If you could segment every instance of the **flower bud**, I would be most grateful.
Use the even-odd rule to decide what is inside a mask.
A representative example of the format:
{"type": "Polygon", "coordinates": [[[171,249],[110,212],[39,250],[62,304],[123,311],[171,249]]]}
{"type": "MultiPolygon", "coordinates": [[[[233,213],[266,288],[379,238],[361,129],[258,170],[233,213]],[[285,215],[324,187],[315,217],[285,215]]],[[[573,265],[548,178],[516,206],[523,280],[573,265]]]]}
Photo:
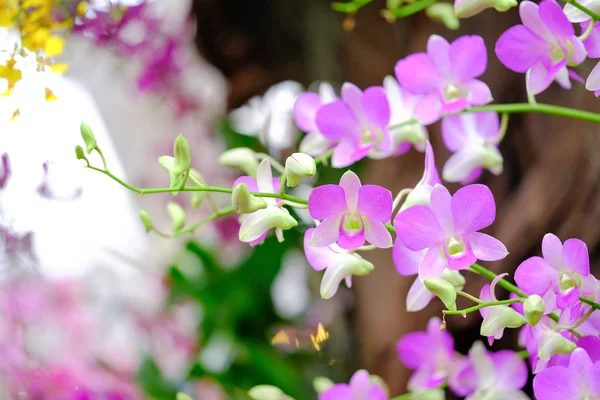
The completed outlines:
{"type": "Polygon", "coordinates": [[[79,160],[86,160],[87,162],[87,158],[85,156],[83,148],[81,146],[77,145],[75,148],[75,150],[76,158],[79,160]]]}
{"type": "Polygon", "coordinates": [[[179,392],[181,393],[177,393],[176,398],[176,400],[193,400],[192,397],[191,397],[185,393],[179,392]]]}
{"type": "Polygon", "coordinates": [[[241,225],[239,232],[239,240],[243,242],[251,242],[257,239],[265,232],[273,228],[279,228],[283,230],[288,230],[297,225],[297,221],[292,217],[286,209],[274,206],[258,210],[253,213],[248,215],[241,225]]]}
{"type": "Polygon", "coordinates": [[[185,213],[182,207],[178,204],[174,202],[169,202],[167,206],[167,210],[170,217],[172,221],[173,233],[175,233],[179,231],[183,228],[184,224],[185,217],[185,213]]]}
{"type": "Polygon", "coordinates": [[[152,230],[153,226],[150,216],[145,210],[140,210],[139,212],[139,216],[145,228],[146,232],[150,232],[152,230]]]}
{"type": "Polygon", "coordinates": [[[96,147],[97,149],[97,143],[94,135],[92,130],[91,129],[86,123],[82,122],[80,126],[80,132],[83,140],[86,146],[86,150],[89,155],[96,147]]]}
{"type": "MultiPolygon", "coordinates": [[[[159,164],[169,173],[170,183],[170,188],[172,189],[176,188],[180,188],[183,183],[184,175],[182,174],[174,174],[174,164],[175,162],[173,157],[169,156],[160,156],[158,159],[159,164]]],[[[176,192],[172,194],[175,196],[177,194],[176,192]]]]}
{"type": "Polygon", "coordinates": [[[465,278],[461,275],[459,271],[446,268],[440,276],[440,278],[448,282],[454,286],[458,290],[462,290],[466,282],[465,278]]]}
{"type": "Polygon", "coordinates": [[[258,385],[249,390],[248,393],[249,397],[253,400],[291,400],[291,398],[285,394],[282,390],[274,386],[266,385],[258,385]]]}
{"type": "Polygon", "coordinates": [[[400,213],[401,212],[413,206],[418,205],[425,205],[429,206],[430,204],[431,193],[433,189],[433,187],[429,185],[417,185],[407,196],[400,209],[400,213]]]}
{"type": "Polygon", "coordinates": [[[188,171],[191,166],[191,154],[189,144],[186,138],[182,135],[178,135],[174,142],[173,155],[174,153],[173,172],[176,175],[180,175],[188,171]]]}
{"type": "MultiPolygon", "coordinates": [[[[193,183],[189,186],[196,187],[200,188],[205,186],[205,182],[201,174],[197,170],[190,168],[189,176],[189,180],[193,183]]],[[[207,192],[203,191],[195,191],[191,193],[191,204],[193,209],[197,209],[203,200],[207,196],[207,192]]]]}
{"type": "Polygon", "coordinates": [[[454,4],[455,15],[460,18],[466,18],[471,17],[489,8],[493,8],[500,12],[504,12],[517,5],[518,4],[516,0],[457,0],[454,4]]]}
{"type": "Polygon", "coordinates": [[[248,175],[252,177],[256,177],[256,172],[259,164],[254,151],[248,148],[233,148],[222,153],[218,160],[221,165],[234,168],[238,168],[245,172],[248,175]]]}
{"type": "Polygon", "coordinates": [[[303,153],[295,153],[286,159],[285,167],[286,183],[288,187],[295,187],[300,182],[302,178],[315,176],[316,172],[316,163],[312,157],[303,153]]]}
{"type": "Polygon", "coordinates": [[[364,276],[374,270],[373,264],[359,256],[355,254],[347,254],[346,257],[341,258],[338,264],[329,266],[326,271],[321,282],[320,292],[322,299],[329,299],[335,294],[342,280],[353,275],[358,276],[364,276]]]}
{"type": "Polygon", "coordinates": [[[554,354],[569,354],[577,347],[575,343],[567,339],[557,332],[551,330],[547,330],[542,334],[538,350],[538,357],[544,361],[548,361],[554,354]]]}
{"type": "Polygon", "coordinates": [[[424,285],[430,292],[439,298],[444,304],[448,310],[452,311],[456,311],[456,298],[457,296],[455,287],[450,283],[440,278],[428,278],[423,281],[424,285]]]}
{"type": "Polygon", "coordinates": [[[325,391],[331,387],[334,386],[334,382],[328,378],[324,377],[315,377],[312,384],[313,388],[317,394],[319,394],[325,391]]]}
{"type": "Polygon", "coordinates": [[[535,294],[528,297],[523,304],[523,311],[526,319],[531,326],[535,326],[541,319],[544,314],[545,310],[545,304],[543,299],[539,295],[535,294]]]}
{"type": "Polygon", "coordinates": [[[453,5],[449,3],[435,3],[426,9],[426,15],[432,20],[444,24],[447,29],[451,30],[457,30],[460,25],[458,18],[455,14],[453,5]]]}
{"type": "Polygon", "coordinates": [[[481,325],[480,334],[484,336],[499,338],[505,328],[516,328],[520,327],[527,322],[525,317],[509,306],[495,306],[489,307],[488,311],[481,325]]]}
{"type": "Polygon", "coordinates": [[[240,214],[249,214],[259,210],[267,207],[267,203],[263,199],[255,197],[251,194],[245,184],[239,184],[234,187],[232,194],[232,204],[235,210],[240,214]]]}

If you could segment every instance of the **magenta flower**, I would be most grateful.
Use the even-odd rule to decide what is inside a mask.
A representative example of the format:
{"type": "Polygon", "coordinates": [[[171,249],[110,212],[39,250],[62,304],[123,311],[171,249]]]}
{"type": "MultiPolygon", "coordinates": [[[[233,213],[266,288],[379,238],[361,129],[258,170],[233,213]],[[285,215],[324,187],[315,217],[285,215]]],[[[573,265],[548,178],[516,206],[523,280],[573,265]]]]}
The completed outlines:
{"type": "Polygon", "coordinates": [[[331,298],[336,292],[342,280],[345,280],[347,287],[351,287],[352,284],[351,279],[352,275],[362,276],[367,274],[373,270],[374,266],[368,261],[359,256],[358,254],[347,251],[334,244],[328,246],[316,247],[310,244],[315,228],[311,228],[305,233],[304,242],[304,251],[308,262],[314,270],[319,271],[326,269],[321,283],[320,292],[322,298],[327,299],[331,298]]]}
{"type": "Polygon", "coordinates": [[[519,265],[515,273],[515,280],[520,288],[529,294],[545,295],[547,291],[552,290],[556,296],[556,303],[559,308],[565,309],[579,302],[580,295],[589,296],[595,296],[598,290],[597,281],[589,272],[589,257],[586,244],[578,239],[568,239],[563,245],[558,237],[549,233],[544,236],[542,243],[542,250],[543,258],[537,256],[529,258],[519,265]]]}
{"type": "Polygon", "coordinates": [[[491,225],[495,218],[495,203],[491,191],[485,185],[471,185],[461,188],[452,197],[444,186],[436,184],[431,194],[431,206],[418,205],[409,208],[399,214],[395,221],[397,236],[409,250],[416,251],[428,249],[419,266],[419,274],[422,279],[440,276],[446,266],[453,270],[466,269],[478,259],[486,261],[494,261],[504,258],[508,253],[505,247],[500,241],[489,235],[477,231],[491,225]]]}
{"type": "Polygon", "coordinates": [[[454,341],[451,335],[444,329],[440,330],[441,322],[439,318],[431,318],[428,323],[426,332],[413,332],[403,336],[397,343],[397,350],[400,360],[409,368],[415,371],[409,380],[408,387],[410,391],[416,391],[436,388],[446,381],[452,371],[456,359],[454,347],[454,341]]]}
{"type": "Polygon", "coordinates": [[[484,41],[480,36],[462,36],[450,44],[443,38],[437,35],[432,35],[429,39],[427,45],[427,53],[416,53],[401,60],[396,64],[395,72],[400,85],[407,90],[415,94],[423,95],[416,107],[415,113],[419,120],[426,124],[432,123],[439,119],[442,113],[453,113],[462,110],[471,105],[482,105],[488,103],[492,100],[491,92],[486,84],[476,78],[483,74],[487,65],[487,53],[484,41]]]}
{"type": "Polygon", "coordinates": [[[11,174],[11,169],[8,154],[5,153],[1,156],[0,161],[0,189],[3,189],[6,185],[7,182],[11,174]]]}
{"type": "Polygon", "coordinates": [[[453,392],[460,396],[466,396],[466,400],[493,399],[530,400],[521,390],[527,382],[528,370],[524,360],[514,352],[506,350],[493,353],[486,350],[482,342],[476,342],[469,352],[469,356],[458,365],[456,371],[450,378],[449,385],[453,392]]]}
{"type": "Polygon", "coordinates": [[[316,117],[317,113],[322,106],[338,99],[332,87],[329,83],[321,83],[319,86],[319,94],[309,92],[301,94],[297,99],[294,105],[294,119],[299,128],[308,133],[302,140],[299,145],[299,151],[315,157],[322,155],[333,148],[336,143],[330,141],[324,136],[320,132],[316,122],[316,117]]]}
{"type": "Polygon", "coordinates": [[[323,392],[319,395],[318,400],[388,400],[389,396],[384,389],[376,384],[371,382],[371,378],[369,374],[366,370],[357,370],[351,378],[349,384],[336,384],[323,392]]]}
{"type": "Polygon", "coordinates": [[[390,220],[392,211],[392,196],[390,190],[374,185],[362,185],[358,176],[353,171],[348,171],[341,177],[339,185],[330,184],[317,187],[311,192],[308,202],[309,212],[314,219],[322,221],[314,231],[311,241],[312,246],[326,246],[336,242],[340,247],[350,250],[355,249],[363,245],[366,241],[380,248],[392,247],[392,238],[384,224],[390,220]]]}
{"type": "Polygon", "coordinates": [[[448,160],[444,166],[442,174],[445,181],[466,184],[471,183],[479,178],[484,168],[489,170],[495,175],[499,175],[503,169],[503,159],[498,149],[498,145],[502,138],[498,114],[494,112],[483,112],[481,113],[471,113],[449,116],[442,120],[442,137],[447,148],[455,153],[448,160]]]}
{"type": "Polygon", "coordinates": [[[390,133],[387,128],[390,120],[390,109],[384,89],[380,87],[370,87],[363,92],[357,87],[350,83],[345,83],[342,87],[341,95],[342,99],[323,105],[316,113],[316,125],[318,129],[329,141],[338,143],[332,157],[332,165],[337,168],[346,167],[362,159],[373,152],[379,152],[386,153],[392,150],[393,143],[390,133]]]}
{"type": "Polygon", "coordinates": [[[538,5],[531,1],[523,1],[520,5],[519,11],[523,25],[513,26],[501,35],[496,44],[496,53],[501,62],[508,68],[516,72],[527,73],[527,92],[534,95],[544,91],[555,79],[564,89],[570,89],[571,85],[567,65],[577,65],[585,60],[586,52],[583,43],[576,37],[574,28],[567,18],[558,4],[553,0],[544,0],[538,5]]]}
{"type": "Polygon", "coordinates": [[[565,399],[578,400],[584,400],[600,398],[600,360],[598,352],[589,354],[583,348],[577,348],[571,353],[568,366],[553,366],[548,368],[536,375],[533,382],[534,393],[537,400],[561,400],[565,399]]]}

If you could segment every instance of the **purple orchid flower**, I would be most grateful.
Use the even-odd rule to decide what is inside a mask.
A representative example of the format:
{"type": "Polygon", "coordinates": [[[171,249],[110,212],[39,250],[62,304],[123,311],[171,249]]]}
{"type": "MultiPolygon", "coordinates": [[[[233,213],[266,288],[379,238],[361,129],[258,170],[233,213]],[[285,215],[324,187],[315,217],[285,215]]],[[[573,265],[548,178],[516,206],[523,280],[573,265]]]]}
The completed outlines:
{"type": "Polygon", "coordinates": [[[449,116],[442,120],[442,137],[447,148],[455,153],[448,160],[444,166],[442,174],[445,181],[466,184],[471,183],[478,179],[485,167],[495,175],[502,173],[503,167],[503,159],[498,149],[498,145],[502,138],[498,114],[493,112],[484,112],[482,113],[472,113],[449,116]]]}
{"type": "Polygon", "coordinates": [[[6,185],[9,178],[11,174],[11,168],[8,156],[9,155],[5,153],[1,156],[0,161],[0,189],[3,189],[6,185]]]}
{"type": "Polygon", "coordinates": [[[519,265],[515,273],[515,280],[520,288],[529,294],[545,295],[547,291],[552,290],[556,296],[556,305],[561,309],[565,309],[579,302],[580,295],[595,297],[598,291],[598,282],[589,272],[589,257],[586,244],[578,239],[567,239],[563,245],[558,237],[549,233],[544,236],[542,243],[542,250],[543,258],[537,256],[529,258],[519,265]]]}
{"type": "Polygon", "coordinates": [[[450,44],[443,38],[437,35],[432,35],[429,39],[427,45],[427,53],[417,53],[400,60],[395,67],[396,76],[401,86],[410,92],[423,96],[416,107],[415,114],[420,121],[426,124],[432,123],[438,120],[442,113],[454,113],[462,110],[471,105],[481,105],[489,103],[492,99],[491,93],[488,86],[477,78],[483,74],[487,66],[487,53],[484,41],[480,36],[463,36],[457,39],[450,44]]]}
{"type": "Polygon", "coordinates": [[[319,396],[318,400],[388,400],[389,397],[384,388],[372,382],[369,373],[365,370],[357,370],[351,378],[349,384],[336,384],[324,391],[319,396]]]}
{"type": "Polygon", "coordinates": [[[528,93],[535,95],[545,91],[553,81],[557,81],[564,89],[571,89],[571,84],[567,66],[577,65],[585,60],[586,52],[583,44],[575,34],[574,28],[567,18],[558,4],[553,0],[542,0],[539,5],[531,1],[524,1],[520,4],[519,11],[523,25],[513,26],[501,35],[496,44],[496,53],[501,62],[508,68],[516,72],[527,73],[527,87],[528,93]]]}
{"type": "Polygon", "coordinates": [[[419,266],[419,274],[422,279],[439,277],[447,266],[453,270],[466,269],[478,259],[489,261],[499,260],[505,257],[508,253],[503,243],[491,236],[477,231],[491,225],[495,218],[496,207],[492,193],[486,185],[471,185],[461,188],[452,197],[444,186],[436,184],[431,194],[431,206],[418,205],[409,208],[399,214],[395,221],[397,236],[409,250],[416,251],[428,249],[419,266]]]}
{"type": "Polygon", "coordinates": [[[328,83],[323,82],[319,86],[318,94],[309,92],[301,94],[297,99],[294,106],[294,119],[299,128],[308,133],[302,140],[299,145],[299,151],[315,157],[321,156],[334,147],[336,143],[330,141],[324,136],[320,132],[316,122],[316,117],[318,110],[324,105],[330,103],[338,99],[332,86],[328,83]]]}
{"type": "Polygon", "coordinates": [[[535,376],[533,383],[534,393],[537,400],[561,400],[565,399],[580,400],[584,400],[600,398],[600,348],[595,352],[588,353],[582,348],[577,348],[570,355],[568,366],[554,366],[547,368],[539,374],[535,376]]]}
{"type": "MultiPolygon", "coordinates": [[[[270,229],[275,228],[277,237],[282,241],[282,229],[289,229],[297,224],[295,220],[286,209],[280,206],[281,199],[270,198],[264,197],[263,200],[267,203],[267,207],[241,217],[242,221],[239,232],[239,239],[243,242],[247,242],[253,247],[262,243],[265,239],[270,229]]],[[[241,184],[245,184],[250,192],[277,193],[280,186],[280,182],[279,178],[273,178],[270,162],[265,158],[258,167],[256,180],[249,176],[243,176],[239,178],[234,182],[233,187],[241,184]]]]}
{"type": "Polygon", "coordinates": [[[380,87],[370,87],[363,92],[357,87],[350,83],[345,83],[342,87],[340,99],[324,105],[316,113],[316,125],[319,131],[331,142],[338,142],[332,157],[332,165],[337,168],[346,167],[362,159],[373,152],[387,153],[392,151],[393,142],[390,133],[387,128],[390,120],[390,107],[384,89],[380,87]]]}
{"type": "Polygon", "coordinates": [[[345,280],[347,287],[351,287],[352,284],[351,279],[352,275],[361,276],[365,275],[374,270],[374,266],[368,261],[356,254],[343,249],[335,244],[321,247],[315,247],[310,244],[315,228],[311,228],[305,233],[304,242],[304,249],[307,260],[311,267],[317,271],[326,270],[321,283],[320,292],[322,298],[327,299],[331,298],[336,292],[342,280],[345,280]]]}
{"type": "Polygon", "coordinates": [[[466,396],[466,400],[488,399],[493,400],[509,399],[514,400],[530,400],[521,390],[527,382],[528,370],[525,361],[514,352],[506,350],[493,353],[486,350],[482,342],[476,342],[469,352],[469,356],[457,365],[455,373],[450,378],[449,385],[453,392],[460,396],[466,396]]]}
{"type": "Polygon", "coordinates": [[[409,380],[408,387],[410,391],[416,391],[436,388],[446,381],[453,369],[456,359],[454,347],[454,341],[451,335],[445,330],[440,330],[441,322],[439,318],[431,318],[427,324],[427,328],[425,332],[413,332],[403,336],[397,343],[397,348],[398,356],[405,366],[415,371],[409,380]]]}
{"type": "Polygon", "coordinates": [[[358,176],[353,171],[348,171],[341,177],[339,185],[328,184],[314,188],[309,197],[308,204],[310,215],[316,220],[322,220],[313,233],[310,245],[317,246],[327,246],[333,243],[337,242],[340,247],[350,250],[355,249],[363,245],[366,241],[380,248],[387,248],[392,246],[392,238],[384,224],[390,220],[392,211],[392,196],[390,191],[377,185],[362,185],[358,176]]]}
{"type": "Polygon", "coordinates": [[[178,56],[180,49],[180,45],[175,38],[169,38],[161,47],[155,50],[144,64],[145,68],[138,78],[137,85],[139,90],[145,92],[150,92],[159,90],[167,86],[174,76],[181,72],[181,66],[178,61],[178,56]]]}

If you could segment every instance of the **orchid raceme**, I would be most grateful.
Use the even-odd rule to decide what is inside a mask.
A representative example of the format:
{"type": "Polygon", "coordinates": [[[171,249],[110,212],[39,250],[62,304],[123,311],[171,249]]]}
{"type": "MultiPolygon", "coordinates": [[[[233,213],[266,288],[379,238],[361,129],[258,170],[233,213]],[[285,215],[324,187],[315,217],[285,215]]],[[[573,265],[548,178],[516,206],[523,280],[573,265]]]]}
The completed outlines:
{"type": "Polygon", "coordinates": [[[314,219],[321,221],[313,233],[310,244],[314,246],[327,246],[334,243],[345,249],[352,250],[362,246],[366,241],[380,248],[387,248],[392,246],[392,238],[384,224],[390,220],[392,211],[392,197],[390,191],[379,186],[373,185],[362,185],[360,180],[354,172],[348,171],[341,177],[339,185],[324,185],[316,188],[311,192],[308,202],[309,212],[314,219]]]}
{"type": "Polygon", "coordinates": [[[529,94],[536,95],[546,90],[554,80],[567,90],[571,88],[568,66],[576,66],[586,59],[586,51],[582,42],[575,34],[574,28],[567,18],[558,4],[553,0],[542,0],[539,5],[531,1],[522,1],[519,10],[523,24],[514,26],[502,34],[496,44],[496,53],[501,62],[508,68],[518,73],[527,73],[527,89],[529,94]]]}
{"type": "Polygon", "coordinates": [[[432,35],[429,39],[427,45],[427,53],[416,53],[401,60],[396,64],[395,71],[399,84],[407,91],[422,96],[416,107],[415,114],[419,120],[426,124],[437,121],[443,113],[453,113],[463,110],[469,106],[486,104],[492,101],[492,97],[489,87],[477,78],[483,74],[487,66],[487,53],[485,44],[481,36],[463,36],[450,43],[438,35],[432,35]]]}

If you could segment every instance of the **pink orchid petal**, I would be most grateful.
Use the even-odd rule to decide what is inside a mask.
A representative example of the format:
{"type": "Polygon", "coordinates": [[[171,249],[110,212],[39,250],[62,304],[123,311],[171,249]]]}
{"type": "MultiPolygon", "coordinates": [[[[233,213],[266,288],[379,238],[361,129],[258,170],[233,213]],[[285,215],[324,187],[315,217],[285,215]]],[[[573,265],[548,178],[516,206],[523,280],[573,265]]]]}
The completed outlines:
{"type": "MultiPolygon", "coordinates": [[[[494,301],[496,300],[494,295],[492,294],[491,289],[491,284],[487,284],[482,287],[482,288],[479,295],[479,299],[484,302],[489,302],[494,301]]],[[[492,307],[484,307],[479,310],[480,314],[482,318],[486,318],[489,312],[492,307]]]]}
{"type": "Polygon", "coordinates": [[[308,154],[314,157],[317,157],[322,155],[329,151],[332,148],[333,144],[319,132],[310,132],[303,137],[299,145],[300,152],[308,154]]]}
{"type": "Polygon", "coordinates": [[[453,66],[450,57],[451,46],[446,39],[438,35],[434,34],[429,37],[427,44],[427,53],[433,61],[437,70],[446,78],[450,77],[452,73],[452,68],[453,66]]]}
{"type": "Polygon", "coordinates": [[[509,254],[504,244],[499,240],[489,235],[478,232],[474,232],[467,235],[469,241],[474,255],[480,260],[487,261],[494,261],[503,259],[509,254]]]}
{"type": "Polygon", "coordinates": [[[321,247],[322,246],[327,246],[336,242],[339,236],[339,225],[341,220],[341,216],[332,216],[324,220],[316,227],[314,232],[313,232],[310,244],[313,246],[321,247]]]}
{"type": "Polygon", "coordinates": [[[428,361],[430,357],[430,350],[431,340],[428,334],[424,332],[412,332],[403,336],[397,343],[397,353],[399,358],[405,366],[411,369],[417,369],[422,364],[428,361]]]}
{"type": "Polygon", "coordinates": [[[527,382],[528,376],[528,368],[524,360],[519,355],[512,351],[503,350],[491,354],[491,357],[494,364],[495,372],[496,386],[504,388],[520,389],[524,387],[527,382]]]}
{"type": "Polygon", "coordinates": [[[419,101],[415,109],[415,117],[425,125],[431,124],[437,121],[441,116],[443,109],[443,105],[440,99],[438,94],[434,93],[423,96],[419,101]]]}
{"type": "Polygon", "coordinates": [[[539,14],[541,19],[546,26],[553,34],[555,36],[564,38],[575,35],[575,31],[572,23],[568,20],[563,11],[556,1],[552,0],[544,0],[539,3],[539,14]]]}
{"type": "Polygon", "coordinates": [[[491,102],[493,99],[491,92],[487,84],[477,79],[473,79],[466,84],[467,89],[468,93],[466,100],[469,104],[474,105],[483,105],[491,102]]]}
{"type": "Polygon", "coordinates": [[[264,242],[268,234],[268,230],[263,233],[256,239],[249,242],[250,247],[254,247],[264,242]]]}
{"type": "Polygon", "coordinates": [[[341,94],[342,99],[347,103],[357,119],[360,126],[364,126],[367,122],[364,117],[364,111],[362,106],[362,102],[363,92],[355,85],[349,82],[347,82],[342,85],[341,94]]]}
{"type": "Polygon", "coordinates": [[[447,235],[450,236],[454,233],[454,218],[451,205],[452,201],[452,198],[448,190],[442,185],[436,185],[432,191],[430,201],[432,206],[430,206],[434,213],[438,222],[447,235]]]}
{"type": "Polygon", "coordinates": [[[406,310],[409,312],[417,312],[423,310],[431,301],[435,296],[426,288],[421,279],[417,277],[409,289],[406,300],[406,310]]]}
{"type": "Polygon", "coordinates": [[[320,394],[319,395],[318,400],[353,400],[354,396],[353,392],[350,386],[346,384],[336,384],[330,388],[320,394]]]}
{"type": "Polygon", "coordinates": [[[340,185],[344,190],[347,205],[349,210],[353,212],[357,210],[359,205],[359,195],[362,185],[360,179],[357,174],[351,171],[346,171],[342,176],[340,180],[340,185]]]}
{"type": "Polygon", "coordinates": [[[477,257],[474,254],[468,242],[465,242],[466,249],[462,252],[458,254],[454,255],[448,254],[447,249],[444,247],[445,254],[447,259],[448,267],[453,270],[463,270],[468,268],[477,261],[477,257]]]}
{"type": "Polygon", "coordinates": [[[358,200],[358,205],[356,209],[360,214],[368,217],[376,221],[384,223],[388,222],[391,218],[393,201],[391,192],[389,190],[377,185],[364,185],[359,189],[358,200]]]}
{"type": "Polygon", "coordinates": [[[442,253],[443,250],[441,246],[437,245],[428,249],[419,266],[419,278],[423,280],[430,278],[437,278],[442,274],[448,263],[442,253]]]}
{"type": "Polygon", "coordinates": [[[432,57],[425,53],[415,53],[399,61],[395,67],[395,73],[400,86],[412,93],[417,94],[427,94],[440,89],[444,81],[437,68],[432,57]]]}
{"type": "Polygon", "coordinates": [[[547,50],[547,42],[542,39],[526,26],[522,25],[517,25],[510,28],[502,34],[496,43],[495,52],[502,63],[508,68],[519,73],[524,73],[534,65],[542,56],[547,50]]]}
{"type": "Polygon", "coordinates": [[[577,286],[571,288],[564,292],[559,290],[557,286],[557,281],[553,281],[554,291],[556,294],[556,303],[559,308],[564,310],[573,306],[579,303],[580,292],[577,286]]]}
{"type": "Polygon", "coordinates": [[[395,266],[399,274],[403,276],[408,276],[417,274],[419,265],[426,252],[425,250],[416,251],[412,251],[405,247],[401,240],[396,239],[392,252],[393,260],[395,266]]]}
{"type": "Polygon", "coordinates": [[[364,235],[366,240],[373,245],[380,248],[387,248],[392,247],[392,238],[390,233],[387,229],[384,224],[378,221],[370,219],[370,218],[363,216],[364,235]]]}
{"type": "Polygon", "coordinates": [[[315,229],[311,228],[306,231],[304,238],[304,249],[305,255],[310,266],[317,271],[320,271],[331,265],[336,253],[331,250],[328,246],[322,247],[318,247],[310,245],[311,238],[313,233],[315,229]]]}
{"type": "Polygon", "coordinates": [[[519,6],[519,11],[520,17],[524,25],[535,33],[537,36],[550,43],[554,42],[554,37],[552,33],[541,19],[539,11],[539,6],[535,2],[529,1],[522,1],[519,6]]]}
{"type": "Polygon", "coordinates": [[[468,233],[477,231],[485,228],[492,224],[495,218],[496,210],[494,198],[490,190],[487,186],[479,184],[473,184],[462,188],[457,191],[452,198],[452,209],[454,217],[456,231],[460,233],[468,233]]]}
{"type": "Polygon", "coordinates": [[[519,287],[529,294],[536,294],[543,295],[550,287],[557,274],[556,270],[550,266],[546,260],[540,257],[535,256],[528,259],[521,263],[515,272],[515,281],[519,287]]]}
{"type": "Polygon", "coordinates": [[[332,157],[332,166],[336,168],[341,168],[349,166],[366,157],[373,148],[373,144],[365,146],[361,146],[359,142],[354,138],[343,138],[337,146],[332,157]]]}
{"type": "MultiPolygon", "coordinates": [[[[596,23],[590,35],[583,42],[585,49],[587,52],[587,57],[592,58],[600,58],[600,23],[596,23]]],[[[589,25],[590,21],[582,24],[582,29],[587,29],[588,25],[589,25]]]]}
{"type": "Polygon", "coordinates": [[[575,376],[568,368],[561,366],[556,366],[545,369],[534,377],[533,384],[534,391],[538,400],[554,400],[577,399],[580,393],[575,376]]]}
{"type": "Polygon", "coordinates": [[[573,351],[570,356],[569,363],[569,370],[576,372],[574,375],[580,389],[588,389],[592,381],[592,373],[593,363],[589,356],[587,352],[583,349],[578,348],[573,351]]]}
{"type": "Polygon", "coordinates": [[[478,135],[487,139],[496,139],[500,134],[500,120],[497,112],[482,112],[475,114],[475,125],[477,128],[477,133],[478,135]]]}
{"type": "Polygon", "coordinates": [[[554,77],[542,62],[538,62],[529,70],[529,74],[527,78],[526,85],[528,93],[535,95],[541,93],[547,89],[552,82],[554,77]]]}
{"type": "Polygon", "coordinates": [[[586,81],[586,89],[590,91],[596,91],[600,90],[600,63],[598,63],[593,69],[588,77],[586,81]]]}
{"type": "Polygon", "coordinates": [[[544,236],[542,243],[542,253],[545,260],[556,270],[562,271],[564,264],[564,253],[563,246],[559,238],[553,234],[549,233],[544,236]]]}
{"type": "Polygon", "coordinates": [[[426,185],[435,186],[435,184],[441,184],[441,182],[437,168],[435,163],[435,159],[432,147],[429,141],[427,141],[425,155],[425,164],[423,176],[417,185],[426,185]]]}
{"type": "Polygon", "coordinates": [[[237,185],[241,184],[245,184],[250,192],[258,192],[258,187],[255,179],[249,176],[242,176],[238,178],[237,178],[233,185],[232,186],[234,189],[237,185]]]}
{"type": "Polygon", "coordinates": [[[450,151],[455,152],[466,147],[471,143],[470,136],[465,128],[465,125],[470,126],[475,126],[475,114],[466,114],[464,115],[452,115],[444,118],[441,123],[441,129],[443,142],[450,151]]]}
{"type": "Polygon", "coordinates": [[[445,181],[450,182],[463,182],[478,179],[473,174],[477,171],[482,170],[481,164],[482,162],[482,152],[480,147],[466,147],[451,155],[450,157],[443,166],[442,175],[445,181]]]}
{"type": "Polygon", "coordinates": [[[350,235],[340,230],[339,237],[337,242],[340,247],[347,250],[353,250],[364,245],[366,239],[364,230],[355,234],[350,235]]]}
{"type": "Polygon", "coordinates": [[[442,112],[446,114],[451,114],[459,112],[463,110],[469,106],[468,100],[464,97],[460,97],[448,101],[444,99],[442,102],[442,112]]]}
{"type": "Polygon", "coordinates": [[[362,108],[367,119],[370,123],[378,127],[383,128],[387,126],[390,120],[390,108],[384,89],[381,87],[371,87],[366,89],[362,97],[361,102],[362,108]]]}
{"type": "Polygon", "coordinates": [[[319,186],[312,190],[309,196],[308,203],[309,210],[311,217],[317,220],[323,220],[330,217],[340,215],[348,211],[344,189],[337,185],[330,184],[319,186]]]}
{"type": "Polygon", "coordinates": [[[592,396],[596,397],[596,398],[600,397],[600,363],[596,362],[593,366],[591,372],[591,383],[589,389],[591,397],[592,396]]]}
{"type": "Polygon", "coordinates": [[[475,35],[471,36],[466,35],[458,38],[450,45],[450,58],[452,66],[452,74],[454,79],[459,82],[466,82],[483,74],[487,66],[487,50],[483,38],[475,35]]]}
{"type": "Polygon", "coordinates": [[[348,104],[340,99],[333,102],[322,106],[316,113],[316,124],[319,130],[329,141],[337,141],[345,137],[355,137],[358,135],[359,125],[355,115],[348,104]]]}
{"type": "Polygon", "coordinates": [[[590,271],[590,267],[588,250],[586,244],[582,241],[578,239],[569,239],[564,242],[563,249],[564,261],[567,269],[578,273],[583,276],[589,275],[590,271]]]}
{"type": "Polygon", "coordinates": [[[300,129],[306,132],[314,132],[318,131],[316,124],[316,114],[322,103],[320,96],[315,93],[302,93],[297,99],[294,105],[293,114],[294,112],[294,120],[300,129]]]}
{"type": "Polygon", "coordinates": [[[444,233],[437,220],[434,213],[429,207],[421,205],[415,205],[403,211],[397,215],[395,223],[397,230],[397,235],[407,248],[414,251],[424,249],[432,246],[441,242],[444,237],[444,233]]]}

